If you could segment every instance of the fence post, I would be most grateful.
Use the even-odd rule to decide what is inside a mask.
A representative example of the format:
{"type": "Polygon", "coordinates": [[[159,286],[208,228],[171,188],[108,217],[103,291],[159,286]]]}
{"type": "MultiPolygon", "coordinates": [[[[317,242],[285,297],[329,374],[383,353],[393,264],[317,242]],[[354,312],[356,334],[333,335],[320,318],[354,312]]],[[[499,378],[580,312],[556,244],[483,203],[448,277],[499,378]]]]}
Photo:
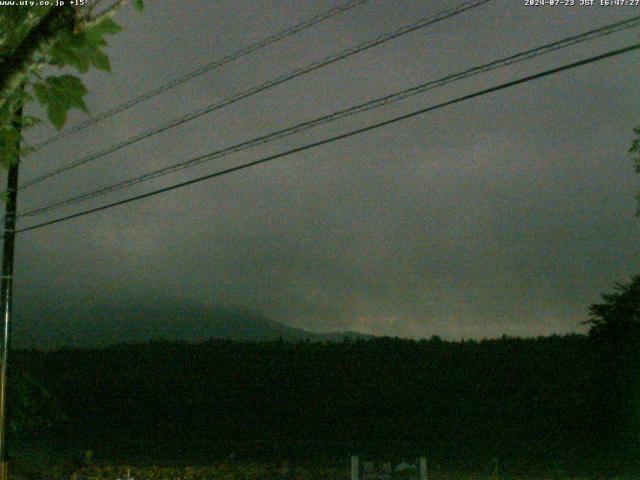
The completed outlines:
{"type": "Polygon", "coordinates": [[[420,466],[420,480],[428,480],[427,460],[425,456],[421,456],[419,460],[420,466]]]}
{"type": "Polygon", "coordinates": [[[359,480],[359,459],[357,455],[352,455],[351,458],[351,480],[359,480]]]}

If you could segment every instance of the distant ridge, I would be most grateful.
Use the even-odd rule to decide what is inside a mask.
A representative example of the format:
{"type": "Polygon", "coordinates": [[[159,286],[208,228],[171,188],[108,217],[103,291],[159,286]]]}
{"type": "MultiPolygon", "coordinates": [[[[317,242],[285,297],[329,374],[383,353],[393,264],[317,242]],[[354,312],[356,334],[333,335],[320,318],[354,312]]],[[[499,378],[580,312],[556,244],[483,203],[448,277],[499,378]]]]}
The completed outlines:
{"type": "Polygon", "coordinates": [[[281,339],[294,342],[307,340],[318,342],[335,342],[348,339],[368,338],[372,336],[351,331],[323,333],[312,332],[282,324],[257,313],[238,309],[157,303],[152,305],[114,306],[110,305],[99,308],[83,306],[76,308],[43,308],[16,314],[12,334],[12,348],[56,349],[65,346],[91,348],[126,343],[139,343],[158,340],[199,342],[214,338],[242,341],[272,341],[281,339]]]}

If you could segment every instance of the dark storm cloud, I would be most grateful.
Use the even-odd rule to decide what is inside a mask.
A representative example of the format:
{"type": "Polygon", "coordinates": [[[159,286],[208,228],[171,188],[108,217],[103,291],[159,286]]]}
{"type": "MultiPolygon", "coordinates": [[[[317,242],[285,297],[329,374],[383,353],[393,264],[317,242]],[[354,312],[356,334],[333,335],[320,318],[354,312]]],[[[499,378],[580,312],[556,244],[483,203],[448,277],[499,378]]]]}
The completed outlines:
{"type": "MultiPolygon", "coordinates": [[[[638,123],[638,54],[631,54],[458,105],[280,161],[136,203],[22,235],[18,248],[16,310],[24,312],[60,302],[82,305],[169,300],[251,308],[288,324],[316,330],[352,329],[399,336],[483,337],[503,334],[533,335],[580,330],[589,305],[603,291],[637,271],[638,220],[633,217],[633,196],[638,184],[626,155],[632,127],[638,123]]],[[[509,54],[637,14],[638,9],[593,7],[531,9],[522,2],[496,1],[475,11],[412,34],[192,122],[27,191],[19,201],[25,208],[112,182],[509,54]]],[[[331,6],[331,1],[171,1],[151,2],[142,17],[126,10],[120,17],[126,30],[112,40],[113,76],[89,75],[91,111],[97,112],[331,6]]],[[[189,111],[455,3],[377,0],[253,56],[194,80],[176,90],[78,134],[25,161],[24,178],[99,149],[189,111]]],[[[514,78],[637,41],[637,32],[626,32],[457,84],[242,154],[144,185],[136,193],[279,151],[514,78]]]]}

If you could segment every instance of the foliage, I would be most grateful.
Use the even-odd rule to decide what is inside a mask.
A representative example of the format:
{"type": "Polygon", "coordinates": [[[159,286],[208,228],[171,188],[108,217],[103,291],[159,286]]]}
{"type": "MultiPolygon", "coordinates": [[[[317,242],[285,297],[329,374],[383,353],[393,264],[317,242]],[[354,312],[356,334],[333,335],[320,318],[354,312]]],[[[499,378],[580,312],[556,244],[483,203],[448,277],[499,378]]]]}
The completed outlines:
{"type": "MultiPolygon", "coordinates": [[[[17,472],[24,478],[46,480],[69,480],[76,471],[81,467],[79,463],[68,456],[62,455],[46,447],[40,446],[36,449],[31,446],[29,448],[15,453],[15,457],[12,456],[10,463],[11,478],[13,478],[13,474],[17,472]]],[[[14,450],[14,446],[12,443],[9,450],[14,450]]]]}
{"type": "Polygon", "coordinates": [[[490,459],[499,458],[503,471],[527,471],[539,468],[589,469],[610,461],[619,472],[620,458],[598,456],[593,447],[601,441],[601,424],[592,421],[600,401],[614,403],[623,400],[593,389],[594,357],[590,340],[582,335],[533,339],[504,338],[500,340],[449,342],[438,339],[415,341],[385,338],[329,344],[306,342],[294,344],[284,342],[250,343],[214,340],[198,344],[164,342],[117,346],[100,350],[68,349],[38,354],[17,351],[13,359],[48,387],[70,419],[61,433],[60,443],[95,451],[96,464],[106,459],[150,458],[168,462],[206,463],[237,454],[238,458],[255,460],[293,458],[306,462],[318,458],[343,458],[356,451],[364,457],[383,455],[412,459],[423,453],[446,468],[466,468],[483,472],[490,459]]]}
{"type": "MultiPolygon", "coordinates": [[[[636,173],[640,173],[640,126],[634,127],[633,133],[637,136],[632,142],[629,153],[636,155],[635,158],[632,159],[636,173]]],[[[636,215],[640,216],[640,190],[636,197],[638,203],[637,208],[636,215]]]]}
{"type": "Polygon", "coordinates": [[[78,472],[78,478],[83,478],[89,480],[104,480],[133,478],[137,480],[254,480],[265,480],[273,477],[268,466],[252,464],[245,464],[241,466],[231,466],[227,464],[221,463],[209,466],[187,466],[183,467],[177,466],[95,466],[84,468],[78,472]]]}
{"type": "MultiPolygon", "coordinates": [[[[39,122],[39,118],[29,117],[20,120],[16,114],[25,103],[35,98],[46,111],[48,120],[58,129],[64,127],[69,109],[75,108],[87,111],[84,100],[87,90],[79,77],[66,73],[53,75],[47,74],[54,69],[65,71],[70,67],[84,74],[92,67],[110,72],[110,61],[103,49],[108,45],[105,37],[119,32],[121,28],[111,17],[124,0],[118,0],[105,11],[95,15],[91,6],[56,6],[13,7],[0,9],[0,102],[0,165],[8,167],[22,154],[29,152],[20,141],[25,129],[39,122]]],[[[133,2],[135,9],[142,10],[143,0],[137,0],[133,2]]]]}
{"type": "Polygon", "coordinates": [[[599,423],[602,438],[606,440],[603,448],[610,452],[627,451],[634,445],[640,445],[640,374],[640,275],[635,275],[628,284],[616,284],[613,293],[602,295],[603,302],[591,305],[590,335],[597,360],[594,372],[594,390],[599,400],[596,407],[593,421],[599,423]]]}
{"type": "Polygon", "coordinates": [[[632,277],[631,281],[627,284],[618,283],[614,288],[614,293],[602,295],[603,302],[591,305],[590,309],[591,317],[587,324],[591,325],[590,334],[595,337],[608,339],[617,343],[624,342],[636,343],[640,338],[640,274],[632,277]]]}
{"type": "Polygon", "coordinates": [[[37,380],[32,376],[23,372],[17,372],[11,376],[11,380],[8,390],[8,404],[12,407],[9,411],[9,427],[11,431],[24,435],[37,431],[41,431],[55,426],[66,418],[49,391],[37,380]]]}

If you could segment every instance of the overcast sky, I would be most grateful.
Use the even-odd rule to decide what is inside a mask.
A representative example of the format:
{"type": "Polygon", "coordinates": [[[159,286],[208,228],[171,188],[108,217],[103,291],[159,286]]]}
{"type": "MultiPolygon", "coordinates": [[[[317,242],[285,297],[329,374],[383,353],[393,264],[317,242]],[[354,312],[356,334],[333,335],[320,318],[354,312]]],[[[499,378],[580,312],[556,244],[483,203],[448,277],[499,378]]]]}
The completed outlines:
{"type": "MultiPolygon", "coordinates": [[[[351,329],[368,333],[412,337],[479,338],[506,335],[534,336],[587,330],[580,325],[601,293],[639,272],[640,221],[635,217],[634,196],[640,185],[627,153],[634,126],[640,124],[640,53],[631,53],[465,102],[240,172],[20,235],[17,245],[15,297],[16,321],[46,304],[103,308],[106,303],[150,304],[162,301],[248,308],[287,324],[315,331],[351,329]]],[[[640,7],[529,7],[524,0],[495,0],[486,5],[392,41],[178,127],[20,192],[20,211],[168,165],[405,88],[640,13],[640,7]]],[[[92,72],[86,76],[89,109],[95,114],[336,5],[338,0],[155,0],[140,15],[127,6],[117,17],[125,30],[111,39],[109,50],[113,73],[92,72]]],[[[361,6],[196,79],[50,146],[23,161],[21,177],[26,180],[179,116],[338,51],[460,3],[429,0],[371,0],[361,6]]],[[[41,217],[20,224],[27,225],[168,185],[399,115],[525,75],[638,42],[639,29],[616,34],[439,89],[372,111],[41,217]]],[[[29,133],[33,143],[48,137],[54,130],[41,128],[29,133]]],[[[71,114],[68,126],[87,118],[79,112],[71,114]]]]}

